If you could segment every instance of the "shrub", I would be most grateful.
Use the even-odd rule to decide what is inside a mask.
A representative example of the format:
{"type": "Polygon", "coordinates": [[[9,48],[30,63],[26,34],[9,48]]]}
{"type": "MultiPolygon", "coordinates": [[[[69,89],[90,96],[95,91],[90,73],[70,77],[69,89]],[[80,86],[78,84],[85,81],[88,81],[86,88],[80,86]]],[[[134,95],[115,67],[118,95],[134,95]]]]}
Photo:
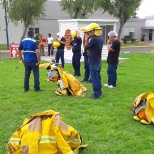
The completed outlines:
{"type": "Polygon", "coordinates": [[[126,45],[129,40],[132,44],[138,39],[133,38],[123,38],[121,39],[126,45]]]}

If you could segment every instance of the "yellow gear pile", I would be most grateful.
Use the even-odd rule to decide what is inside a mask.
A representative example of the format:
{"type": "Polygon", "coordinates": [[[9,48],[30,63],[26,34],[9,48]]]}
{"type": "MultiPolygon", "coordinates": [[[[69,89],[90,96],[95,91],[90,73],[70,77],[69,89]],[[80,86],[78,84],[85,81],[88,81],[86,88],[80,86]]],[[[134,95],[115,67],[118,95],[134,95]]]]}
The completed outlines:
{"type": "Polygon", "coordinates": [[[24,120],[23,125],[19,128],[17,130],[11,137],[7,145],[7,150],[8,154],[61,154],[79,154],[79,149],[83,149],[88,145],[82,145],[83,138],[81,136],[78,132],[77,130],[63,122],[61,119],[60,113],[52,110],[48,110],[43,112],[32,115],[24,120]]]}
{"type": "Polygon", "coordinates": [[[53,74],[55,73],[50,73],[52,77],[48,80],[53,81],[53,78],[55,79],[54,81],[57,81],[58,88],[55,91],[56,94],[59,95],[66,95],[81,96],[85,96],[87,91],[87,90],[73,75],[63,70],[63,68],[58,64],[54,64],[48,63],[48,66],[45,64],[40,65],[40,67],[46,67],[47,71],[48,69],[48,75],[50,71],[54,71],[58,72],[58,76],[55,72],[56,78],[53,74]]]}
{"type": "Polygon", "coordinates": [[[154,124],[154,93],[150,92],[146,92],[148,93],[143,93],[138,96],[137,97],[134,101],[133,105],[131,107],[132,111],[136,114],[135,115],[133,118],[138,121],[139,121],[144,124],[154,124]]]}

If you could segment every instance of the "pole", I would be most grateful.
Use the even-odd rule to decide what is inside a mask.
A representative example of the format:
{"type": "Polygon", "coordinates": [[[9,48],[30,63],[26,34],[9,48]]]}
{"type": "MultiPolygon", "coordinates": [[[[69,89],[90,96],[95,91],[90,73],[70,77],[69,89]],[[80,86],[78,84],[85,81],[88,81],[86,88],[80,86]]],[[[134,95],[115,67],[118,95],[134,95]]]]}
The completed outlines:
{"type": "Polygon", "coordinates": [[[6,4],[6,0],[4,0],[4,4],[5,14],[5,19],[6,27],[6,31],[7,45],[7,50],[9,50],[9,39],[8,32],[8,28],[7,15],[6,4]]]}

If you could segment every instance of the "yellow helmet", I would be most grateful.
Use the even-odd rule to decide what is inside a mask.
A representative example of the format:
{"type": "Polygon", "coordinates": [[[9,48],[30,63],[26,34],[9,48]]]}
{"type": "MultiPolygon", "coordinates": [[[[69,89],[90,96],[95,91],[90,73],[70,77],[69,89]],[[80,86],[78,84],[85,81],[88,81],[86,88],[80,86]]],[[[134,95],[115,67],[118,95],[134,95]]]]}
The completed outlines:
{"type": "Polygon", "coordinates": [[[77,36],[77,32],[74,30],[75,31],[71,31],[71,37],[74,38],[77,36]]]}
{"type": "Polygon", "coordinates": [[[89,32],[84,28],[86,27],[82,27],[80,30],[83,32],[89,32]]]}
{"type": "Polygon", "coordinates": [[[60,43],[56,41],[54,41],[53,44],[54,47],[59,47],[60,45],[60,43]]]}
{"type": "Polygon", "coordinates": [[[94,33],[96,36],[100,36],[101,34],[101,29],[98,24],[94,23],[92,23],[88,25],[84,28],[86,30],[84,31],[91,32],[89,31],[94,31],[94,33]]]}

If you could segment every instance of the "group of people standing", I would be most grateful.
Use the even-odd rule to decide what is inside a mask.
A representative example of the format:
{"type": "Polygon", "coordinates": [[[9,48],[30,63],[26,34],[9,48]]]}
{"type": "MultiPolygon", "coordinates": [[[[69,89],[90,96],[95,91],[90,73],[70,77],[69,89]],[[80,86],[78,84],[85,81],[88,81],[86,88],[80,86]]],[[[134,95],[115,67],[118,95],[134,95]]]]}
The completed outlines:
{"type": "Polygon", "coordinates": [[[49,33],[47,38],[45,39],[41,33],[40,36],[37,32],[34,37],[34,40],[38,43],[41,55],[41,56],[45,56],[44,49],[45,43],[49,44],[48,45],[48,56],[53,55],[53,49],[52,45],[53,41],[53,38],[50,33],[49,33]]]}
{"type": "MultiPolygon", "coordinates": [[[[92,23],[80,29],[84,33],[83,42],[78,31],[71,31],[71,37],[70,44],[72,47],[73,56],[72,57],[72,65],[74,69],[74,76],[81,76],[80,70],[81,48],[82,42],[83,44],[84,50],[83,54],[84,58],[84,66],[85,72],[84,77],[82,81],[85,82],[92,82],[93,94],[89,97],[93,99],[99,99],[102,95],[102,91],[101,76],[100,74],[102,66],[102,62],[101,58],[103,45],[104,43],[104,39],[102,36],[102,31],[98,24],[92,23]]],[[[34,87],[35,91],[41,91],[39,84],[39,71],[40,55],[44,55],[43,42],[48,41],[48,55],[50,55],[49,51],[52,47],[53,39],[49,33],[48,37],[45,41],[42,34],[39,38],[36,34],[33,41],[34,32],[28,31],[28,38],[24,39],[21,43],[19,49],[19,58],[23,61],[25,65],[25,71],[24,90],[25,92],[29,91],[29,79],[31,71],[33,69],[34,77],[34,87]],[[22,56],[21,50],[24,50],[24,62],[22,56]],[[40,54],[38,44],[40,47],[41,54],[40,54]]],[[[114,30],[108,33],[109,38],[107,42],[108,55],[107,59],[108,67],[107,71],[108,77],[108,83],[103,85],[109,88],[116,88],[117,75],[116,70],[117,70],[118,60],[120,49],[120,42],[117,38],[117,34],[114,30]]],[[[60,44],[57,48],[56,57],[55,56],[56,63],[59,63],[59,59],[61,59],[62,66],[64,69],[64,51],[66,39],[60,34],[62,33],[57,33],[57,37],[56,41],[60,44]]]]}

